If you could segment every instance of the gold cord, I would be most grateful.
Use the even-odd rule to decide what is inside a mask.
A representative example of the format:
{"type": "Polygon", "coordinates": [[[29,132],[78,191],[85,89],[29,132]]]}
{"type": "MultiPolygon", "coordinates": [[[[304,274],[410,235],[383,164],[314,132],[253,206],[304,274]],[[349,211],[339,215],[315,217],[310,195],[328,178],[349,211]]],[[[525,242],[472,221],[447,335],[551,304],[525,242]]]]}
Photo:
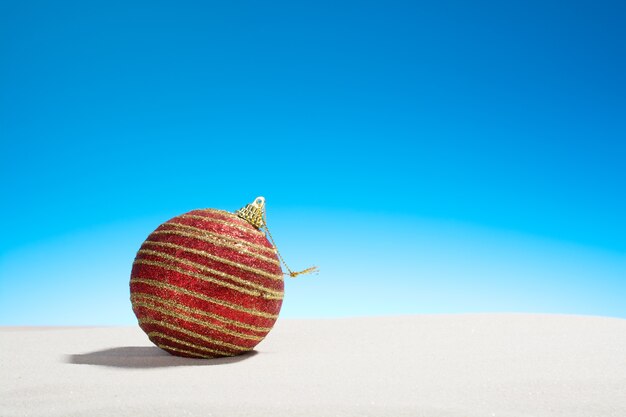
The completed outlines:
{"type": "Polygon", "coordinates": [[[280,260],[287,270],[290,277],[294,278],[300,275],[307,274],[320,271],[317,266],[313,266],[300,271],[295,272],[291,270],[280,253],[276,245],[269,229],[267,225],[267,219],[266,221],[265,210],[263,218],[264,222],[263,227],[266,230],[272,244],[276,250],[276,252],[280,260]]]}
{"type": "Polygon", "coordinates": [[[257,197],[254,201],[236,212],[235,214],[247,221],[258,229],[265,229],[279,259],[288,271],[288,275],[293,278],[299,275],[318,272],[318,268],[314,266],[301,271],[295,272],[291,270],[280,253],[278,249],[267,225],[265,205],[265,199],[262,197],[257,197]]]}

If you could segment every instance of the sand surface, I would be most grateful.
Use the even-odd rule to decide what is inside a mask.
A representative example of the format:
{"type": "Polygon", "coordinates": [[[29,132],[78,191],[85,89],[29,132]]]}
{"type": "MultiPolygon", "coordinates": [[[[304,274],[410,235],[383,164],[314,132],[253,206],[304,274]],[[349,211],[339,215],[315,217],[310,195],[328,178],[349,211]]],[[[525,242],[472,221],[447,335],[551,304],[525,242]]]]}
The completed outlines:
{"type": "Polygon", "coordinates": [[[0,416],[261,416],[274,417],[325,416],[449,416],[468,417],[511,416],[626,417],[626,320],[597,317],[513,314],[473,314],[315,320],[279,320],[276,327],[254,352],[239,357],[211,360],[176,358],[154,347],[137,327],[63,328],[0,328],[0,416]]]}

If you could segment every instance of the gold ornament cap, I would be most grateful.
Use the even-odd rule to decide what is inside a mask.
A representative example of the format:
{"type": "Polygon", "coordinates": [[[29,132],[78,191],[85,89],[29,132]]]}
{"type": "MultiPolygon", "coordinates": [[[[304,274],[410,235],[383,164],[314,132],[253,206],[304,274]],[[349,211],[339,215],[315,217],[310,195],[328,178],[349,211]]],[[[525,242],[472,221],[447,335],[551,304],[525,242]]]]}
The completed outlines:
{"type": "Polygon", "coordinates": [[[235,212],[237,216],[247,221],[251,224],[258,229],[260,229],[265,226],[264,215],[265,200],[263,196],[258,196],[252,203],[248,204],[235,212]]]}

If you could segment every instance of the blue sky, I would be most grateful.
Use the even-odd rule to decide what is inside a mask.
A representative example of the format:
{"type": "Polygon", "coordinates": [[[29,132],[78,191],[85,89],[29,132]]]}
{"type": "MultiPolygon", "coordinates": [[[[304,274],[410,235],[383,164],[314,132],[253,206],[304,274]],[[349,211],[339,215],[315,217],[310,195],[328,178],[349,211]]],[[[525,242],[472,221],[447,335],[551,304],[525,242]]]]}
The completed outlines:
{"type": "Polygon", "coordinates": [[[0,6],[0,173],[4,198],[0,210],[0,324],[129,324],[134,321],[128,300],[128,277],[133,256],[146,235],[167,218],[201,206],[235,210],[259,194],[267,197],[270,227],[293,269],[319,263],[322,274],[288,281],[284,317],[513,311],[626,316],[626,192],[626,27],[624,2],[529,1],[519,2],[228,2],[1,2],[0,6]]]}

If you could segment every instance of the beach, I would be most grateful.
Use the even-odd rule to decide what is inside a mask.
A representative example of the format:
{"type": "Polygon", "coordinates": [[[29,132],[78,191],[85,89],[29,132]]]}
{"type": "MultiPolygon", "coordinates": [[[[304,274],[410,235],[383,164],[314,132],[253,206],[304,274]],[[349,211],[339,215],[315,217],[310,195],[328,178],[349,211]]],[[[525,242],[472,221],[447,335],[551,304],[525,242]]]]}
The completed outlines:
{"type": "Polygon", "coordinates": [[[486,314],[426,315],[324,319],[279,319],[271,333],[251,352],[236,357],[205,360],[174,357],[152,345],[138,327],[1,327],[0,335],[0,416],[268,416],[406,416],[453,417],[517,416],[626,417],[626,319],[566,315],[486,314]]]}

